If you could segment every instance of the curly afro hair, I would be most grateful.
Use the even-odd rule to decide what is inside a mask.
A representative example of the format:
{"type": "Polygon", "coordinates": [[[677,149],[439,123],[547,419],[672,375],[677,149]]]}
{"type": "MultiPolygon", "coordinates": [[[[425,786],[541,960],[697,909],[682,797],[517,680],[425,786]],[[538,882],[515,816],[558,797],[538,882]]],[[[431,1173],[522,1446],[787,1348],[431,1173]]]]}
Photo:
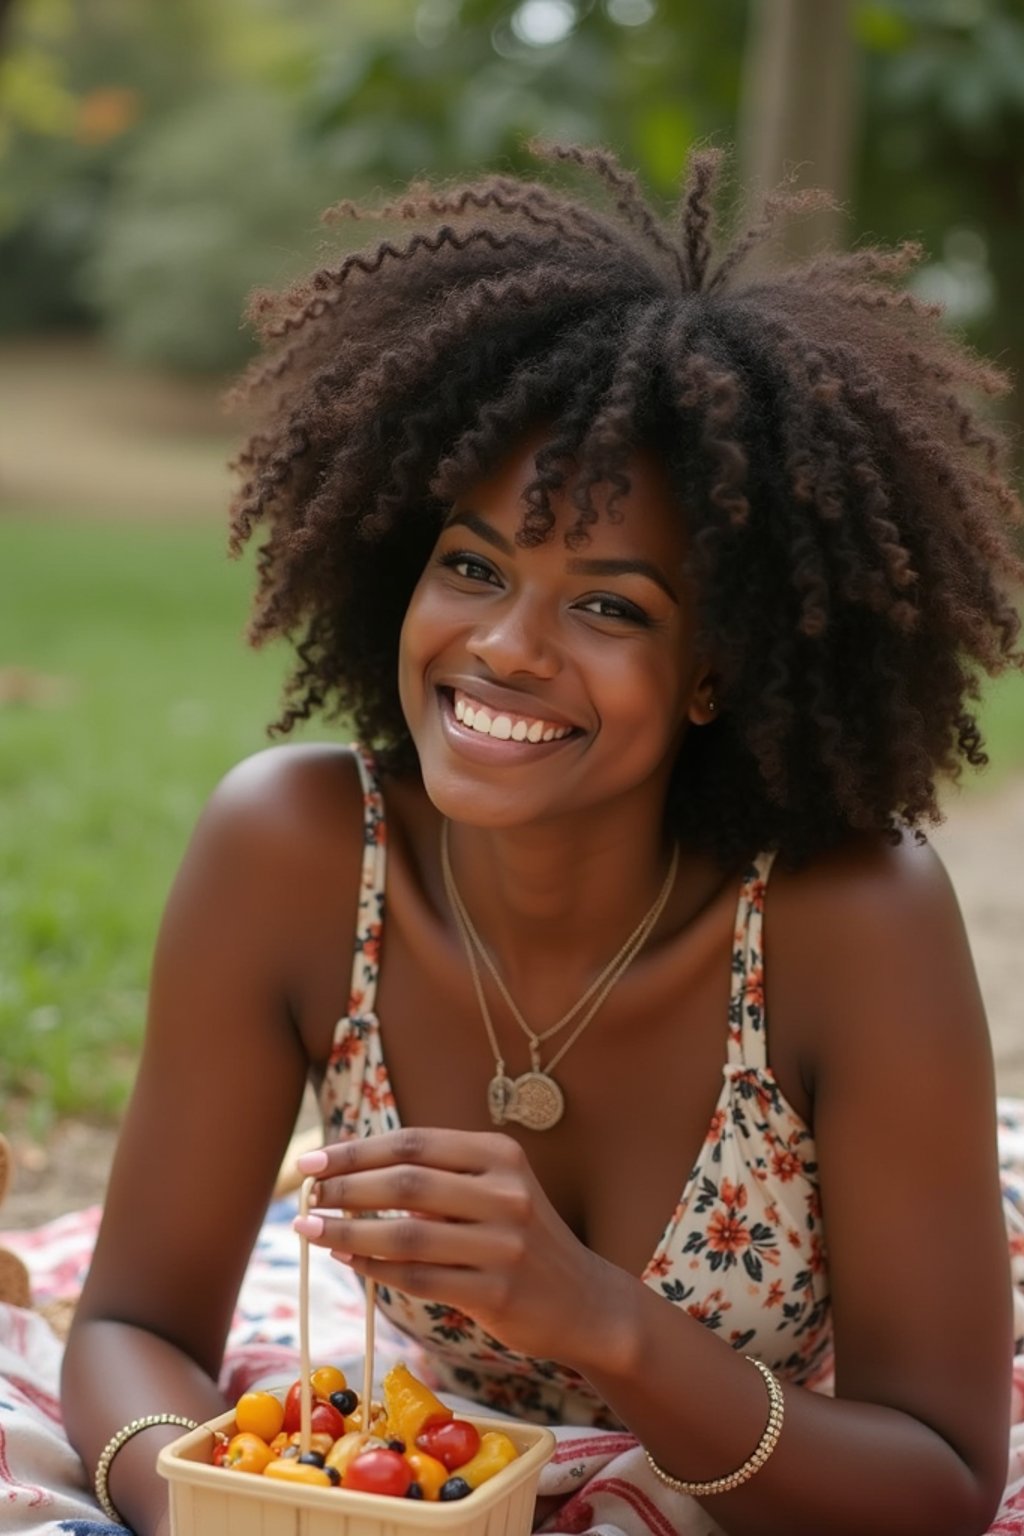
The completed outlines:
{"type": "Polygon", "coordinates": [[[767,202],[764,221],[713,259],[711,232],[718,152],[694,153],[674,230],[648,207],[631,175],[602,149],[533,145],[539,159],[570,163],[602,195],[588,200],[540,183],[498,174],[454,187],[415,183],[405,196],[372,211],[343,203],[327,217],[384,220],[386,234],[411,225],[408,239],[383,238],[279,294],[256,294],[250,311],[266,345],[235,393],[262,412],[235,465],[242,480],[231,510],[235,552],[264,524],[251,641],[288,634],[298,650],[277,733],[318,712],[348,717],[391,772],[416,769],[396,690],[399,624],[449,504],[538,422],[546,426],[518,537],[527,547],[551,536],[553,493],[565,486],[575,511],[567,542],[586,542],[598,484],[608,488],[602,514],[613,518],[634,447],[653,447],[667,464],[689,540],[702,642],[714,662],[720,711],[714,724],[688,733],[674,773],[669,812],[680,839],[731,863],[761,847],[798,862],[858,829],[886,832],[939,819],[936,778],[986,761],[974,712],[979,675],[1023,664],[1013,592],[1024,578],[1007,526],[1020,516],[1001,436],[971,401],[1005,391],[1006,379],[947,335],[929,308],[898,284],[922,253],[914,245],[827,255],[772,275],[742,279],[743,259],[776,218],[811,196],[781,193],[767,202]]]}

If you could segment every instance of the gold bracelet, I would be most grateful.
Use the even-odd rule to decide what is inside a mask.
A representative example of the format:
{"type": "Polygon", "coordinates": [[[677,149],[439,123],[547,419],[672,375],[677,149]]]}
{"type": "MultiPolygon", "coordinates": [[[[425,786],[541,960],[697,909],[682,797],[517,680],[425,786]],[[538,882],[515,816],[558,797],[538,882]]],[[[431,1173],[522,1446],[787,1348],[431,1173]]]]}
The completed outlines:
{"type": "Polygon", "coordinates": [[[652,1457],[649,1451],[645,1452],[648,1463],[660,1481],[675,1491],[698,1497],[705,1497],[731,1491],[752,1478],[764,1465],[774,1452],[781,1434],[784,1414],[784,1395],[780,1384],[770,1369],[759,1360],[746,1356],[747,1360],[757,1368],[765,1381],[769,1398],[769,1415],[765,1429],[752,1455],[730,1474],[707,1481],[687,1481],[676,1478],[665,1472],[652,1457]]]}
{"type": "Polygon", "coordinates": [[[159,1413],[132,1420],[121,1429],[108,1441],[102,1452],[96,1467],[94,1483],[95,1496],[103,1512],[112,1523],[124,1524],[123,1519],[111,1501],[108,1485],[109,1472],[114,1458],[124,1445],[139,1432],[158,1425],[171,1425],[193,1430],[200,1427],[196,1421],[180,1415],[171,1413],[159,1413]]]}

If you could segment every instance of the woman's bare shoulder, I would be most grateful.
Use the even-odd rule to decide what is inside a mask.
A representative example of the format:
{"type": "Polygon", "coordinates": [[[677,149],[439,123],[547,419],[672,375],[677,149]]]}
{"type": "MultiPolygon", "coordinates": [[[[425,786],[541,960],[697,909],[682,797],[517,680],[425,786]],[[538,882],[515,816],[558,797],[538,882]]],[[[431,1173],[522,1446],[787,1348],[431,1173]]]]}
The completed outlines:
{"type": "Polygon", "coordinates": [[[326,912],[334,924],[354,921],[364,843],[363,792],[353,750],[339,745],[302,744],[270,747],[243,760],[225,774],[208,799],[195,828],[170,895],[161,935],[160,949],[181,934],[191,934],[198,913],[223,937],[235,929],[257,947],[268,965],[275,954],[285,963],[294,951],[298,934],[317,922],[317,913],[326,912]]]}
{"type": "Polygon", "coordinates": [[[227,772],[210,797],[204,816],[207,821],[228,826],[237,825],[251,832],[265,831],[270,837],[325,830],[325,825],[358,833],[361,825],[362,790],[354,748],[328,743],[305,743],[270,746],[244,759],[227,772]]]}
{"type": "Polygon", "coordinates": [[[845,1060],[851,1050],[903,1053],[907,1060],[923,1048],[932,1053],[940,1040],[970,1053],[988,1049],[986,1026],[967,936],[955,892],[939,855],[930,844],[907,833],[898,844],[879,838],[858,838],[799,869],[774,872],[765,911],[765,949],[770,1008],[805,1063],[804,1076],[818,1077],[826,1061],[837,1056],[845,1060]]]}
{"type": "Polygon", "coordinates": [[[798,943],[810,959],[816,955],[830,964],[841,963],[845,956],[863,958],[863,946],[869,942],[873,952],[911,954],[920,944],[930,948],[938,939],[964,939],[963,923],[953,887],[938,853],[927,840],[906,832],[898,842],[875,836],[857,837],[794,870],[780,868],[773,874],[766,918],[779,944],[798,943]]]}

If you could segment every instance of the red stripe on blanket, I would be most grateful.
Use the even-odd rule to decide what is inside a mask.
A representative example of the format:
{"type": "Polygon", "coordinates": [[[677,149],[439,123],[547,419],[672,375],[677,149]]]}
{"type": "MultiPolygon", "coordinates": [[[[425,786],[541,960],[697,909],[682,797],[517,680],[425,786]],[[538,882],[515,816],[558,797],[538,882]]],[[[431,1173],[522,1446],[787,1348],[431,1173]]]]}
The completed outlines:
{"type": "Polygon", "coordinates": [[[1021,1536],[1024,1531],[1024,1488],[1021,1488],[1001,1510],[995,1522],[989,1529],[985,1536],[1021,1536]]]}
{"type": "Polygon", "coordinates": [[[678,1536],[676,1529],[663,1515],[642,1490],[621,1478],[597,1479],[591,1480],[580,1492],[580,1496],[592,1504],[598,1494],[606,1493],[617,1497],[630,1506],[642,1519],[653,1536],[678,1536]]]}
{"type": "Polygon", "coordinates": [[[5,1379],[8,1385],[12,1387],[55,1424],[62,1427],[62,1417],[59,1401],[51,1394],[46,1392],[34,1383],[21,1376],[7,1375],[5,1379]]]}
{"type": "Polygon", "coordinates": [[[22,1482],[13,1475],[7,1457],[7,1436],[0,1426],[0,1479],[9,1485],[4,1495],[5,1502],[17,1502],[21,1493],[30,1493],[29,1509],[53,1502],[47,1492],[36,1485],[22,1482]]]}
{"type": "Polygon", "coordinates": [[[605,1434],[601,1436],[584,1439],[575,1439],[559,1442],[551,1460],[557,1464],[599,1456],[608,1459],[634,1448],[638,1443],[634,1436],[624,1434],[605,1434]]]}

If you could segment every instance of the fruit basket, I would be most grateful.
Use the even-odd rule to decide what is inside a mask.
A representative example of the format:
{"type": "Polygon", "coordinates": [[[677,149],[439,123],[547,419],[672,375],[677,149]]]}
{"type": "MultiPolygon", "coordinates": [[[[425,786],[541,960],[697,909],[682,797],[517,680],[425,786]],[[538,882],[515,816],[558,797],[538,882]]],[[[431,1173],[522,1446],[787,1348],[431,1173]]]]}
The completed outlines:
{"type": "Polygon", "coordinates": [[[210,1463],[214,1431],[232,1433],[235,1417],[230,1413],[177,1439],[161,1451],[157,1468],[169,1481],[172,1536],[404,1536],[408,1532],[432,1531],[450,1536],[526,1536],[531,1531],[538,1478],[554,1446],[553,1436],[544,1428],[481,1418],[471,1420],[481,1432],[499,1429],[512,1439],[520,1453],[517,1459],[467,1498],[455,1503],[431,1503],[335,1488],[305,1488],[244,1473],[231,1473],[210,1463]]]}
{"type": "MultiPolygon", "coordinates": [[[[372,1399],[375,1287],[367,1283],[365,1360],[361,1400],[333,1367],[311,1369],[308,1310],[308,1243],[300,1238],[300,1376],[287,1395],[260,1393],[262,1412],[271,1409],[281,1430],[258,1448],[267,1459],[254,1463],[230,1457],[231,1446],[260,1439],[249,1431],[245,1395],[233,1410],[182,1435],[161,1450],[156,1468],[168,1480],[171,1536],[397,1536],[430,1530],[446,1536],[527,1536],[532,1527],[539,1475],[554,1449],[554,1436],[543,1427],[477,1416],[456,1417],[402,1366],[393,1367],[384,1382],[385,1406],[372,1399]],[[371,1460],[378,1478],[383,1464],[404,1464],[405,1496],[399,1496],[366,1473],[371,1460]],[[340,1376],[343,1390],[315,1402],[314,1381],[326,1374],[340,1376]],[[324,1450],[317,1450],[316,1416],[333,1413],[345,1426],[319,1439],[324,1450]],[[468,1446],[460,1453],[467,1461],[450,1456],[452,1430],[468,1446]],[[420,1467],[448,1481],[423,1487],[420,1467]],[[402,1409],[399,1438],[391,1418],[402,1409]],[[442,1417],[424,1418],[424,1411],[432,1405],[442,1417]],[[219,1449],[225,1464],[214,1463],[219,1449]]],[[[307,1209],[312,1181],[307,1181],[302,1193],[302,1209],[307,1209]]]]}

